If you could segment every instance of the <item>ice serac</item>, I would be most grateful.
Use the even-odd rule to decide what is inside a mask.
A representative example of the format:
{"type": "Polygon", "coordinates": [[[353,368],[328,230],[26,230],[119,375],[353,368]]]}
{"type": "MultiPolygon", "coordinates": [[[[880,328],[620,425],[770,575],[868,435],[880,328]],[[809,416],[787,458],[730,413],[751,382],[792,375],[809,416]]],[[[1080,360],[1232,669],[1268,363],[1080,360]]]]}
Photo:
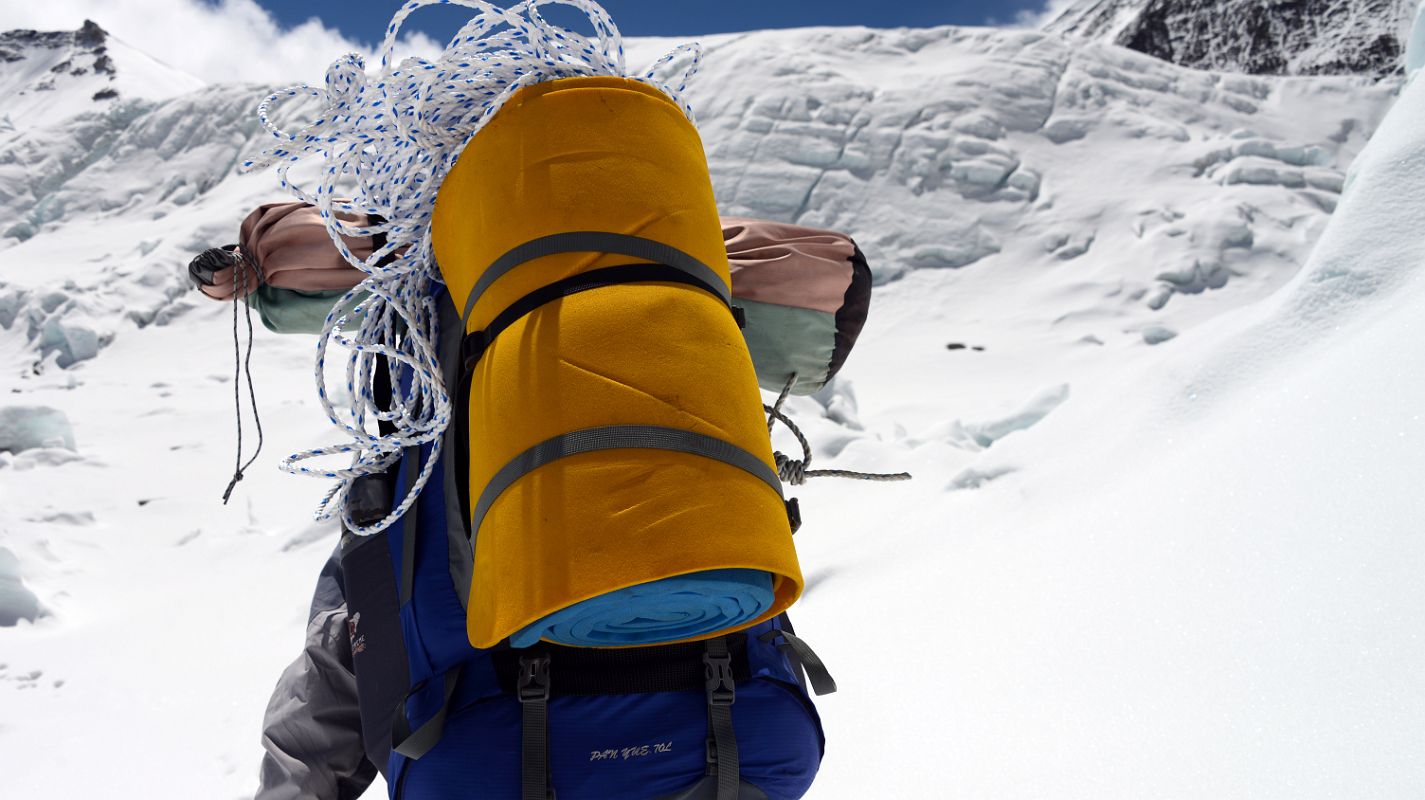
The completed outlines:
{"type": "Polygon", "coordinates": [[[60,410],[43,406],[0,406],[0,452],[18,453],[37,448],[56,448],[75,449],[75,440],[71,425],[66,415],[60,410]]]}
{"type": "Polygon", "coordinates": [[[0,627],[14,626],[21,620],[35,621],[41,614],[41,608],[38,599],[24,584],[21,579],[19,559],[6,547],[0,547],[0,627]]]}
{"type": "Polygon", "coordinates": [[[1413,0],[1080,0],[1047,24],[1045,30],[1121,45],[1179,65],[1208,70],[1278,75],[1367,74],[1381,77],[1399,71],[1409,19],[1415,4],[1413,0]]]}
{"type": "MultiPolygon", "coordinates": [[[[849,231],[865,251],[881,284],[924,270],[996,273],[1023,291],[1036,284],[1065,298],[1061,327],[1083,337],[1108,314],[1137,330],[1156,324],[1182,330],[1178,320],[1156,319],[1172,299],[1227,290],[1261,296],[1287,279],[1339,197],[1348,164],[1394,95],[1396,79],[1367,76],[1252,76],[1187,69],[1111,44],[1076,41],[1038,31],[955,28],[879,31],[851,28],[823,28],[710,38],[702,77],[690,89],[723,211],[849,231]]],[[[1181,300],[1165,313],[1188,310],[1181,300]]]]}

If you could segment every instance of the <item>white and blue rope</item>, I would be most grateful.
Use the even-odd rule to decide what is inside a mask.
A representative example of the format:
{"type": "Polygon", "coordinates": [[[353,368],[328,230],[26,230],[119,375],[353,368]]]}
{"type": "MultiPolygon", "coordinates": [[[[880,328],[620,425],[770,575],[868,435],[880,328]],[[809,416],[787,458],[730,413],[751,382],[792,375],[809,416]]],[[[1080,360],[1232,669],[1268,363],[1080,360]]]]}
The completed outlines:
{"type": "Polygon", "coordinates": [[[681,94],[697,70],[702,51],[695,43],[675,48],[642,74],[628,75],[621,35],[606,11],[593,0],[525,0],[506,9],[480,0],[409,0],[393,17],[380,48],[378,70],[369,74],[361,56],[348,53],[327,68],[324,89],[303,84],[273,93],[258,106],[259,123],[278,142],[242,164],[244,173],[275,166],[281,187],[298,199],[318,207],[331,238],[345,259],[368,276],[333,307],[318,341],[315,374],[319,399],[330,420],[350,441],[292,454],[280,464],[286,472],[336,480],[315,514],[325,520],[338,513],[351,531],[365,536],[385,529],[408,511],[431,476],[453,408],[436,356],[437,314],[432,294],[441,280],[433,258],[429,229],[437,190],[465,146],[516,91],[529,85],[568,76],[633,77],[661,89],[692,116],[681,94]],[[408,447],[430,443],[434,452],[390,515],[370,526],[356,526],[346,508],[346,492],[354,478],[388,469],[408,447]],[[435,61],[412,56],[392,65],[398,31],[410,13],[429,5],[458,5],[475,11],[435,61]],[[323,100],[318,119],[293,133],[280,129],[270,120],[273,103],[302,95],[323,100]],[[349,351],[345,380],[352,407],[337,411],[327,390],[326,361],[332,341],[349,351]],[[405,391],[397,390],[389,412],[380,411],[371,392],[372,375],[384,356],[395,387],[400,370],[412,376],[405,391]],[[586,15],[594,31],[590,37],[548,23],[538,9],[555,5],[571,6],[586,15]],[[289,178],[289,169],[307,158],[322,166],[314,192],[309,192],[289,178]],[[369,236],[384,232],[387,244],[364,259],[356,258],[342,238],[369,236]],[[307,466],[304,461],[350,453],[351,465],[338,470],[307,466]],[[383,224],[359,226],[338,218],[338,212],[381,216],[383,224]],[[336,200],[343,178],[357,186],[351,200],[336,200]],[[388,436],[367,430],[381,420],[395,428],[388,436]],[[365,298],[349,315],[341,311],[364,293],[365,298]]]}

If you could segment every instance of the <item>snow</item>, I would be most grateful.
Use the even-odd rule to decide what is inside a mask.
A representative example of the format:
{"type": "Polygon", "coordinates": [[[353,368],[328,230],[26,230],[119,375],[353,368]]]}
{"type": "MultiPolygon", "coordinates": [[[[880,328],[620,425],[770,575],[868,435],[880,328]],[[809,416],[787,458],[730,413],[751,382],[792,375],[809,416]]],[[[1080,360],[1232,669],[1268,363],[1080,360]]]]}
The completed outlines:
{"type": "MultiPolygon", "coordinates": [[[[1359,77],[1259,77],[1186,70],[1119,47],[1018,29],[808,29],[708,37],[705,70],[690,88],[723,210],[840,228],[854,234],[877,274],[876,303],[843,375],[816,395],[787,402],[814,445],[815,467],[913,472],[909,484],[847,484],[823,478],[797,489],[805,523],[797,538],[809,590],[794,611],[799,631],[829,663],[842,691],[820,700],[829,750],[812,798],[1416,797],[1424,793],[1424,588],[1425,464],[1425,278],[1420,277],[1425,85],[1359,77]]],[[[310,591],[337,534],[308,518],[325,485],[277,473],[278,458],[334,440],[313,392],[313,340],[258,332],[252,363],[266,447],[227,507],[218,500],[234,469],[232,308],[199,300],[185,287],[184,264],[202,248],[231,241],[247,209],[278,196],[272,176],[234,177],[231,165],[265,143],[252,118],[262,87],[208,87],[0,133],[0,210],[23,229],[0,232],[0,363],[9,406],[49,407],[67,416],[79,449],[0,454],[0,623],[0,676],[7,797],[250,797],[265,699],[283,666],[299,653],[310,591]],[[162,753],[163,778],[132,767],[162,753]]],[[[668,49],[668,40],[631,42],[632,65],[668,49]]]]}
{"type": "MultiPolygon", "coordinates": [[[[1425,786],[1416,744],[1425,733],[1425,700],[1416,681],[1425,658],[1419,627],[1425,594],[1417,578],[1425,553],[1419,534],[1425,514],[1418,482],[1425,475],[1421,297],[1425,243],[1409,232],[1423,202],[1409,187],[1425,173],[1417,132],[1425,117],[1425,86],[1416,82],[1358,163],[1359,178],[1311,257],[1288,285],[1161,349],[1125,359],[1113,373],[1079,376],[1070,399],[1038,424],[967,460],[953,439],[907,464],[923,479],[939,458],[969,464],[980,490],[942,494],[933,483],[881,490],[914,494],[861,512],[862,531],[845,528],[851,504],[832,495],[802,498],[804,509],[835,508],[837,534],[802,541],[804,559],[855,586],[820,587],[807,600],[800,625],[877,631],[889,641],[916,642],[933,664],[898,664],[897,675],[937,690],[916,699],[936,713],[885,707],[885,691],[834,700],[844,720],[894,717],[953,720],[935,732],[940,760],[919,766],[903,753],[911,736],[890,735],[850,760],[829,758],[822,784],[838,787],[827,796],[921,796],[930,785],[953,787],[955,795],[1007,797],[1411,797],[1425,786]],[[934,631],[916,614],[877,619],[878,598],[902,596],[909,585],[936,599],[934,631]],[[864,773],[867,763],[910,768],[864,773]]],[[[881,665],[857,655],[849,638],[824,657],[858,672],[841,680],[874,683],[881,665]]]]}

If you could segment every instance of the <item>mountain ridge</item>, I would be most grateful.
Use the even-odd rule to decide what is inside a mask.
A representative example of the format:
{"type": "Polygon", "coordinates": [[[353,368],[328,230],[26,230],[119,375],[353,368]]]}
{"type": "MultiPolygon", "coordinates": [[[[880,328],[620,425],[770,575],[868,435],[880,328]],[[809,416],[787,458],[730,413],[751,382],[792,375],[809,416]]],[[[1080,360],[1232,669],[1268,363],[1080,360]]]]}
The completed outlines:
{"type": "Polygon", "coordinates": [[[1402,34],[1414,5],[1413,0],[1079,0],[1045,25],[1044,31],[1117,44],[1179,65],[1208,70],[1277,75],[1319,75],[1362,74],[1385,77],[1400,71],[1406,36],[1402,34]]]}
{"type": "Polygon", "coordinates": [[[22,29],[0,32],[0,97],[7,99],[0,117],[0,133],[52,125],[83,113],[107,113],[123,102],[134,100],[161,100],[201,88],[205,82],[121,41],[92,20],[87,20],[75,31],[41,31],[22,29]]]}

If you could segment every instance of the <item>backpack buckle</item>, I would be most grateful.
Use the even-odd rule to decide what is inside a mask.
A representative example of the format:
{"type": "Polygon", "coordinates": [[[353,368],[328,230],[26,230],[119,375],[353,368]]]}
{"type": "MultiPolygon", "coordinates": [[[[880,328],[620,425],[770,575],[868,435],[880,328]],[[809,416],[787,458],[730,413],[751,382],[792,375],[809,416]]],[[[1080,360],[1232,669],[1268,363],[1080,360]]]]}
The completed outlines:
{"type": "Polygon", "coordinates": [[[705,684],[709,705],[732,705],[735,698],[735,685],[730,654],[715,655],[708,653],[703,656],[706,680],[705,684]]]}
{"type": "Polygon", "coordinates": [[[519,672],[516,695],[521,703],[545,701],[550,697],[550,685],[549,674],[550,660],[547,655],[533,657],[529,656],[520,657],[519,672]]]}

